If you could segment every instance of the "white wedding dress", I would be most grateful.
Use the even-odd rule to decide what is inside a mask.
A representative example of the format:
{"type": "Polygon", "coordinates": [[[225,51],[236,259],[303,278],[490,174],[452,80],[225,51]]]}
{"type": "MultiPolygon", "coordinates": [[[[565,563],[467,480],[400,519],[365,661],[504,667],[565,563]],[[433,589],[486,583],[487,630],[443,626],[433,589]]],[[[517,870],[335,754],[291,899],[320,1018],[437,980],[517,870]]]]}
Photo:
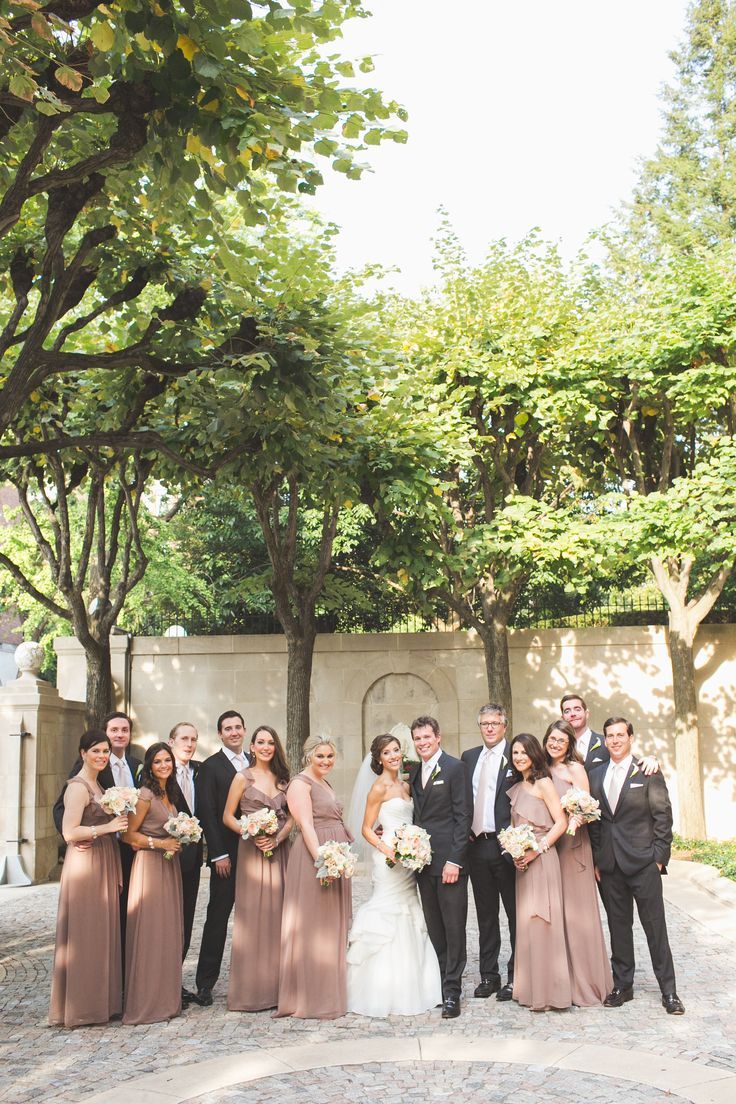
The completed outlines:
{"type": "MultiPolygon", "coordinates": [[[[442,999],[441,979],[437,958],[428,936],[416,884],[416,875],[399,864],[390,869],[384,855],[376,849],[372,849],[372,897],[357,911],[350,934],[347,956],[348,1011],[374,1017],[384,1017],[391,1014],[415,1015],[435,1007],[442,999]]],[[[389,843],[394,831],[401,825],[412,822],[413,805],[411,800],[395,797],[382,803],[379,814],[385,840],[389,843]]]]}

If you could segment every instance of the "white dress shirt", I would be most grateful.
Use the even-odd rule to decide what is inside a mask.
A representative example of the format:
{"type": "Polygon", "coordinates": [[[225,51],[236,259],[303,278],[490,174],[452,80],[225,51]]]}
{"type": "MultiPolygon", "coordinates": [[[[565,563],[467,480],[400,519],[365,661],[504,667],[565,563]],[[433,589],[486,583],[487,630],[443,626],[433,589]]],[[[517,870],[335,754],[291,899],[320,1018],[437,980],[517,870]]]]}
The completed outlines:
{"type": "Polygon", "coordinates": [[[422,763],[421,773],[422,781],[422,787],[425,789],[442,753],[441,747],[430,759],[422,763]]]}
{"type": "Polygon", "coordinates": [[[485,747],[479,756],[472,779],[474,802],[474,806],[477,806],[478,798],[478,787],[483,766],[486,758],[490,758],[489,770],[483,810],[483,832],[495,832],[495,799],[498,776],[501,766],[506,742],[502,740],[491,749],[485,747]]]}
{"type": "Polygon", "coordinates": [[[576,739],[576,750],[580,755],[584,762],[588,753],[589,748],[592,735],[592,729],[588,726],[582,734],[581,736],[576,739]]]}
{"type": "Polygon", "coordinates": [[[196,800],[194,781],[194,773],[192,767],[188,764],[182,764],[176,761],[176,772],[177,780],[191,812],[194,816],[196,800]]]}
{"type": "Polygon", "coordinates": [[[610,792],[614,774],[617,768],[620,770],[621,786],[627,778],[631,768],[634,756],[630,755],[616,764],[611,759],[607,768],[604,779],[604,790],[610,805],[610,792]]]}

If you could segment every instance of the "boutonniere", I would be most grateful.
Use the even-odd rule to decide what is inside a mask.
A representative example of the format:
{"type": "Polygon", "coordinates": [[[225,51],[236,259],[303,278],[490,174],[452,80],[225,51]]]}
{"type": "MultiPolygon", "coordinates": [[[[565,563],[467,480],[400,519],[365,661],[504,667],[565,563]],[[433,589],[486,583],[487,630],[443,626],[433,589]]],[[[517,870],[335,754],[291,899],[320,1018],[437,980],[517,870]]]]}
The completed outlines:
{"type": "Polygon", "coordinates": [[[503,770],[507,765],[508,761],[508,760],[505,754],[502,754],[502,761],[501,765],[503,770]]]}
{"type": "Polygon", "coordinates": [[[596,743],[593,743],[589,749],[589,751],[592,751],[597,749],[601,747],[601,742],[599,738],[597,738],[595,742],[596,743]]]}
{"type": "Polygon", "coordinates": [[[630,776],[629,774],[629,778],[633,778],[638,772],[639,774],[639,769],[637,765],[634,763],[632,767],[632,770],[630,776]]]}
{"type": "Polygon", "coordinates": [[[441,769],[438,763],[431,773],[429,781],[432,782],[439,774],[441,769]]]}

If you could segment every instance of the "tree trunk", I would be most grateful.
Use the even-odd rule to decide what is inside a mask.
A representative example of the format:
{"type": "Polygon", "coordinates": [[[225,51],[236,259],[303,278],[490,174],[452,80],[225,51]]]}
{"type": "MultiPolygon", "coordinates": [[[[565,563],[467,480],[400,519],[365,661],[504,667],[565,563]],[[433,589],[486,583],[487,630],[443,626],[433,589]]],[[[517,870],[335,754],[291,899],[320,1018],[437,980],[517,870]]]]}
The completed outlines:
{"type": "Polygon", "coordinates": [[[109,637],[102,642],[86,643],[85,649],[87,668],[86,699],[86,708],[87,724],[92,727],[98,727],[102,719],[113,707],[113,683],[111,671],[111,655],[109,637]]]}
{"type": "Polygon", "coordinates": [[[669,647],[673,681],[673,691],[675,715],[675,759],[678,786],[680,831],[686,838],[705,839],[706,833],[700,759],[699,732],[693,648],[697,625],[689,625],[687,611],[669,611],[669,647]]]}
{"type": "Polygon", "coordinates": [[[310,688],[316,632],[315,626],[310,626],[307,630],[303,630],[299,635],[287,634],[288,661],[287,666],[287,727],[286,750],[290,768],[294,774],[302,768],[302,749],[310,734],[310,688]]]}
{"type": "Polygon", "coordinates": [[[512,698],[507,627],[509,618],[499,613],[477,628],[483,643],[488,692],[488,701],[502,705],[507,713],[509,732],[513,731],[512,726],[512,698]]]}

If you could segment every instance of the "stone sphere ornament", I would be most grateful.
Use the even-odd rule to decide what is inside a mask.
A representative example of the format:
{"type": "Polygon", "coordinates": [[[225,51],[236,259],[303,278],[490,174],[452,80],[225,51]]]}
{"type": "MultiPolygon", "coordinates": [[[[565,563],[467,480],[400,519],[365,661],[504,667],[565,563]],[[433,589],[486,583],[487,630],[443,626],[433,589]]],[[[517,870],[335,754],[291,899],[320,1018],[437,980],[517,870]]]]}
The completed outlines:
{"type": "Polygon", "coordinates": [[[17,646],[14,654],[14,658],[20,677],[27,676],[38,678],[45,658],[44,649],[38,642],[26,641],[17,646]]]}

